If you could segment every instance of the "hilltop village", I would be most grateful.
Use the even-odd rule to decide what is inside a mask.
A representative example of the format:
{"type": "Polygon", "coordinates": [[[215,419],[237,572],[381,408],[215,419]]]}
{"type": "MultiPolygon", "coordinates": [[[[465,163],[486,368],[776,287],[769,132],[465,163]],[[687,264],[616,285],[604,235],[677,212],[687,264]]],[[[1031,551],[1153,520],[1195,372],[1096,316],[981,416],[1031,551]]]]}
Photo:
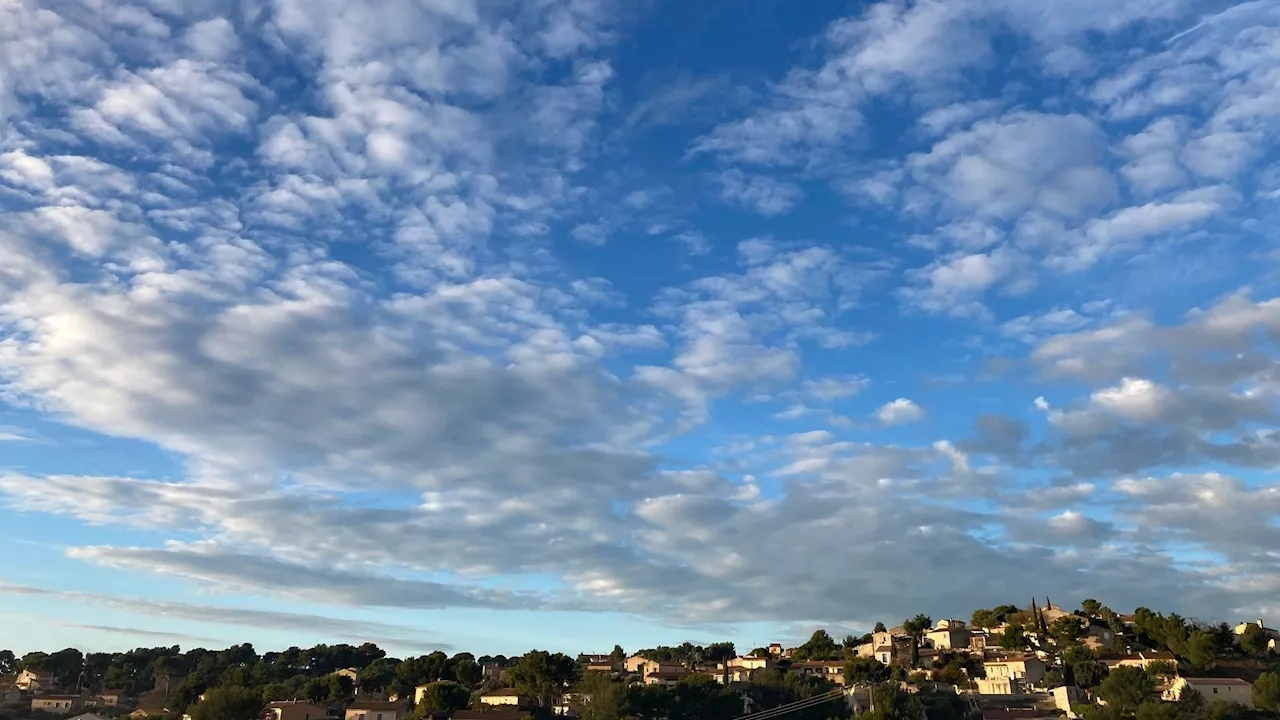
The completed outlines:
{"type": "Polygon", "coordinates": [[[0,649],[0,720],[113,720],[540,720],[561,717],[585,720],[768,720],[829,720],[863,716],[870,720],[1184,720],[1280,717],[1280,633],[1259,619],[1208,625],[1142,608],[1120,615],[1092,599],[1070,610],[1047,600],[975,610],[967,620],[914,616],[890,628],[878,623],[872,632],[837,640],[821,629],[796,648],[775,643],[740,654],[733,643],[694,644],[576,656],[533,650],[519,657],[431,654],[397,660],[375,645],[327,645],[260,654],[247,644],[216,651],[173,647],[84,654],[74,648],[22,655],[0,649]]]}

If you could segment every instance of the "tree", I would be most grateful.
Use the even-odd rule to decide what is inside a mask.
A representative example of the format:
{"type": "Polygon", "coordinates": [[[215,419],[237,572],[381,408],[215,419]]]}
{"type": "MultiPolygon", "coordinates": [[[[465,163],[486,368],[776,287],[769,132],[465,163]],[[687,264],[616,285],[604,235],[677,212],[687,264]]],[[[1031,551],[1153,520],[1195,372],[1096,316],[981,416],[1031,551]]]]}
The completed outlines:
{"type": "Polygon", "coordinates": [[[1184,715],[1177,703],[1170,703],[1157,700],[1146,700],[1137,707],[1136,714],[1137,720],[1184,720],[1184,715]]]}
{"type": "Polygon", "coordinates": [[[1218,654],[1218,647],[1212,635],[1200,630],[1193,631],[1183,644],[1182,657],[1192,669],[1200,671],[1211,669],[1216,665],[1218,654]]]}
{"type": "Polygon", "coordinates": [[[998,641],[1001,648],[1015,650],[1025,649],[1028,643],[1024,627],[1019,624],[1015,623],[1009,625],[1004,632],[1000,634],[998,641]]]}
{"type": "Polygon", "coordinates": [[[724,662],[736,657],[736,648],[734,642],[718,642],[709,644],[705,649],[704,655],[707,661],[712,662],[724,662]]]}
{"type": "Polygon", "coordinates": [[[1061,658],[1064,669],[1069,672],[1073,684],[1085,689],[1096,687],[1106,678],[1108,673],[1107,666],[1096,659],[1092,652],[1079,645],[1066,648],[1061,658]]]}
{"type": "Polygon", "coordinates": [[[1077,642],[1084,636],[1084,628],[1079,617],[1066,615],[1055,619],[1049,628],[1049,635],[1062,645],[1069,645],[1077,642]]]}
{"type": "Polygon", "coordinates": [[[231,686],[215,688],[205,693],[205,697],[191,709],[190,714],[194,720],[256,720],[264,705],[260,692],[246,687],[231,686]]]}
{"type": "Polygon", "coordinates": [[[919,647],[923,633],[932,627],[932,622],[931,618],[922,614],[918,614],[912,618],[904,621],[902,625],[905,632],[911,636],[912,643],[911,650],[911,667],[918,665],[919,659],[919,647]]]}
{"type": "Polygon", "coordinates": [[[925,720],[925,710],[918,697],[907,693],[898,685],[894,683],[884,683],[871,690],[873,709],[860,716],[860,720],[925,720]]]}
{"type": "Polygon", "coordinates": [[[426,685],[422,690],[421,699],[416,710],[423,715],[432,714],[450,714],[454,711],[465,708],[469,702],[471,693],[469,688],[452,681],[438,681],[426,685]]]}
{"type": "Polygon", "coordinates": [[[615,680],[606,674],[592,673],[584,677],[578,688],[585,700],[580,712],[580,720],[620,720],[627,696],[627,686],[615,680]]]}
{"type": "Polygon", "coordinates": [[[813,633],[808,641],[796,649],[792,657],[797,661],[810,660],[825,660],[839,656],[839,647],[825,629],[819,629],[813,633]]]}
{"type": "Polygon", "coordinates": [[[397,665],[401,664],[399,660],[386,658],[376,659],[363,668],[360,673],[360,688],[367,692],[380,692],[386,689],[395,678],[397,665]]]}
{"type": "Polygon", "coordinates": [[[5,649],[0,650],[0,675],[6,675],[13,674],[17,668],[17,659],[13,651],[5,649]]]}
{"type": "Polygon", "coordinates": [[[858,656],[851,659],[844,664],[844,677],[846,684],[877,684],[887,681],[890,676],[890,668],[874,658],[858,656]]]}
{"type": "Polygon", "coordinates": [[[887,628],[885,626],[883,622],[877,622],[874,627],[873,632],[880,633],[887,632],[887,628]]]}
{"type": "Polygon", "coordinates": [[[1250,655],[1259,656],[1264,656],[1268,654],[1270,649],[1269,646],[1270,637],[1261,627],[1256,624],[1250,623],[1239,637],[1241,649],[1250,655]]]}
{"type": "Polygon", "coordinates": [[[1081,609],[1087,617],[1095,617],[1099,615],[1103,608],[1102,604],[1094,598],[1085,599],[1081,604],[1081,609]]]}
{"type": "Polygon", "coordinates": [[[1273,672],[1263,672],[1252,685],[1252,698],[1255,705],[1260,708],[1276,713],[1280,713],[1280,674],[1273,672]]]}
{"type": "Polygon", "coordinates": [[[568,686],[577,679],[578,668],[573,659],[561,653],[549,653],[545,651],[533,650],[523,656],[511,670],[511,678],[516,688],[521,692],[535,699],[542,708],[550,707],[558,701],[568,686]]]}
{"type": "Polygon", "coordinates": [[[610,654],[610,660],[615,663],[620,663],[626,661],[627,655],[623,648],[619,645],[615,644],[614,648],[610,654]]]}
{"type": "Polygon", "coordinates": [[[1154,681],[1142,668],[1121,666],[1112,671],[1098,687],[1097,694],[1122,714],[1128,716],[1136,712],[1137,707],[1149,698],[1154,691],[1155,685],[1154,681]]]}

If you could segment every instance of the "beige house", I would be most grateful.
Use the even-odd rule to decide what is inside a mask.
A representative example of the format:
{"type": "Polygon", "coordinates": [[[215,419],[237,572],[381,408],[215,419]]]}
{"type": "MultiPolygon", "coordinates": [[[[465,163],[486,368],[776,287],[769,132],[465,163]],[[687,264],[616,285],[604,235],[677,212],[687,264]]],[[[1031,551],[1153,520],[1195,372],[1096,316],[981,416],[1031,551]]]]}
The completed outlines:
{"type": "Polygon", "coordinates": [[[371,701],[356,701],[347,707],[345,714],[345,720],[398,720],[407,714],[399,703],[393,702],[371,701]]]}
{"type": "Polygon", "coordinates": [[[975,682],[978,695],[1023,695],[1023,686],[1021,680],[1007,676],[992,678],[976,678],[975,682]]]}
{"type": "Polygon", "coordinates": [[[1050,691],[1055,707],[1064,712],[1067,718],[1072,719],[1077,717],[1071,706],[1086,702],[1085,694],[1078,687],[1072,686],[1059,686],[1050,691]]]}
{"type": "Polygon", "coordinates": [[[515,689],[502,689],[485,693],[479,697],[481,704],[490,707],[515,708],[526,707],[529,703],[529,698],[521,694],[515,689]]]}
{"type": "Polygon", "coordinates": [[[1139,652],[1117,658],[1102,659],[1102,662],[1107,665],[1109,670],[1113,670],[1118,667],[1137,667],[1145,670],[1154,663],[1161,662],[1173,664],[1176,668],[1176,659],[1173,653],[1153,651],[1139,651],[1139,652]]]}
{"type": "Polygon", "coordinates": [[[268,704],[264,716],[269,716],[270,720],[318,720],[329,716],[327,710],[310,702],[301,700],[289,700],[287,701],[276,701],[268,704]]]}
{"type": "Polygon", "coordinates": [[[1208,703],[1237,703],[1253,708],[1251,684],[1244,680],[1236,678],[1198,678],[1178,677],[1162,694],[1163,699],[1173,701],[1179,700],[1188,689],[1193,689],[1199,692],[1208,703]]]}
{"type": "Polygon", "coordinates": [[[776,667],[777,663],[770,657],[743,656],[732,659],[728,662],[729,667],[739,667],[754,670],[776,667]]]}
{"type": "Polygon", "coordinates": [[[55,688],[55,684],[53,675],[48,673],[38,671],[24,670],[15,677],[14,686],[25,692],[32,693],[51,690],[55,688]]]}
{"type": "Polygon", "coordinates": [[[47,694],[34,697],[31,701],[31,710],[36,710],[55,713],[66,713],[82,705],[82,699],[80,695],[57,694],[47,694]]]}
{"type": "Polygon", "coordinates": [[[586,672],[607,673],[612,673],[617,671],[620,666],[610,662],[603,663],[591,663],[586,666],[585,670],[586,672]]]}
{"type": "MultiPolygon", "coordinates": [[[[934,648],[940,650],[947,650],[959,648],[968,648],[972,633],[962,623],[958,626],[952,625],[938,627],[924,634],[925,640],[934,648]]],[[[959,621],[944,621],[954,623],[959,621]]]]}
{"type": "Polygon", "coordinates": [[[767,651],[770,656],[776,658],[780,658],[784,657],[784,649],[782,645],[778,643],[773,643],[768,646],[767,651]]]}
{"type": "Polygon", "coordinates": [[[787,671],[808,677],[821,677],[839,685],[844,685],[844,661],[810,661],[808,662],[799,662],[791,664],[787,671]]]}
{"type": "Polygon", "coordinates": [[[345,668],[336,671],[334,674],[342,677],[346,677],[351,680],[353,687],[359,687],[361,674],[359,669],[355,668],[345,668]]]}
{"type": "Polygon", "coordinates": [[[625,671],[629,674],[634,674],[643,677],[655,672],[677,672],[687,669],[679,663],[672,661],[655,661],[636,655],[628,658],[625,663],[625,671]]]}
{"type": "Polygon", "coordinates": [[[655,671],[645,675],[643,681],[645,685],[654,685],[666,687],[670,687],[675,685],[683,678],[691,674],[687,669],[682,667],[677,671],[673,670],[663,671],[655,671]]]}
{"type": "Polygon", "coordinates": [[[996,661],[984,662],[984,670],[988,679],[1010,678],[1021,681],[1024,685],[1033,685],[1039,683],[1044,677],[1048,666],[1041,660],[1035,657],[1025,656],[1021,658],[1008,658],[996,661]]]}
{"type": "Polygon", "coordinates": [[[127,697],[123,691],[117,690],[104,690],[90,697],[90,703],[94,705],[106,707],[118,707],[127,704],[127,697]]]}

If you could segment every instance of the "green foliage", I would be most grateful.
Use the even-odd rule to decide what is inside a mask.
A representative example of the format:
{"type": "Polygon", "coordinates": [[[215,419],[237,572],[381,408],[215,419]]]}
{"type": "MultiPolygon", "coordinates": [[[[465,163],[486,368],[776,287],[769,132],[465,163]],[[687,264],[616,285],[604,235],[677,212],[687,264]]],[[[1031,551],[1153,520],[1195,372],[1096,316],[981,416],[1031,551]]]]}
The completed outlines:
{"type": "MultiPolygon", "coordinates": [[[[821,695],[831,690],[834,686],[824,679],[790,673],[777,669],[770,669],[755,672],[752,683],[743,691],[753,702],[755,707],[762,709],[771,709],[788,703],[821,695]]],[[[788,718],[798,720],[824,720],[847,712],[847,705],[839,701],[829,703],[823,703],[818,706],[789,714],[788,718]]]]}
{"type": "Polygon", "coordinates": [[[1193,670],[1202,671],[1213,668],[1217,663],[1219,649],[1212,635],[1200,630],[1196,630],[1190,634],[1186,641],[1182,643],[1183,649],[1179,654],[1193,670]]]}
{"type": "Polygon", "coordinates": [[[705,660],[709,662],[724,662],[736,657],[736,645],[732,642],[718,642],[709,644],[705,649],[704,656],[705,660]]]}
{"type": "Polygon", "coordinates": [[[1079,646],[1071,646],[1064,651],[1061,658],[1067,679],[1072,684],[1085,689],[1096,687],[1107,677],[1108,671],[1107,666],[1096,659],[1093,653],[1086,648],[1079,646]]]}
{"type": "Polygon", "coordinates": [[[6,675],[13,674],[17,668],[17,659],[13,651],[4,649],[0,650],[0,675],[6,675]]]}
{"type": "Polygon", "coordinates": [[[1069,645],[1077,642],[1084,636],[1085,627],[1078,616],[1067,615],[1057,618],[1049,627],[1049,635],[1061,645],[1069,645]]]}
{"type": "Polygon", "coordinates": [[[992,628],[997,627],[1004,623],[1008,618],[1019,611],[1016,606],[1007,604],[988,609],[983,609],[975,610],[971,617],[971,623],[974,627],[983,628],[992,628]]]}
{"type": "Polygon", "coordinates": [[[966,653],[944,653],[935,658],[933,674],[933,679],[940,682],[944,682],[960,686],[965,686],[974,678],[985,677],[985,669],[980,659],[974,658],[966,653]]]}
{"type": "Polygon", "coordinates": [[[447,714],[459,709],[465,708],[469,702],[471,693],[469,688],[452,681],[438,681],[428,684],[423,690],[422,697],[416,709],[424,715],[435,713],[447,714]]]}
{"type": "Polygon", "coordinates": [[[1252,698],[1255,705],[1260,708],[1275,713],[1280,713],[1280,674],[1273,672],[1266,672],[1261,674],[1253,684],[1252,691],[1252,698]]]}
{"type": "Polygon", "coordinates": [[[1027,648],[1028,640],[1026,635],[1025,628],[1020,624],[1014,623],[1007,626],[1004,632],[995,636],[1001,648],[1013,650],[1020,650],[1027,648]]]}
{"type": "Polygon", "coordinates": [[[1140,705],[1154,693],[1155,684],[1152,678],[1141,668],[1121,666],[1113,670],[1097,688],[1097,695],[1106,700],[1107,704],[1126,716],[1132,715],[1140,705]]]}
{"type": "Polygon", "coordinates": [[[1081,609],[1084,614],[1089,617],[1094,617],[1099,616],[1103,608],[1102,604],[1094,598],[1085,599],[1081,604],[1081,609]]]}
{"type": "Polygon", "coordinates": [[[874,627],[873,631],[877,633],[887,632],[887,629],[883,622],[877,622],[874,627]]]}
{"type": "Polygon", "coordinates": [[[534,650],[524,655],[511,670],[511,680],[519,691],[535,699],[541,707],[550,707],[557,702],[570,684],[576,681],[578,676],[578,666],[573,659],[561,653],[549,653],[545,651],[534,650]]]}
{"type": "Polygon", "coordinates": [[[401,661],[397,659],[387,658],[374,659],[360,671],[360,689],[366,692],[381,692],[391,685],[396,676],[396,670],[401,661]]]}
{"type": "Polygon", "coordinates": [[[813,633],[808,641],[796,649],[792,656],[794,661],[820,660],[837,659],[842,655],[840,647],[825,629],[819,629],[813,633]]]}
{"type": "Polygon", "coordinates": [[[844,677],[847,684],[877,684],[887,681],[890,675],[890,668],[872,657],[854,657],[845,663],[844,670],[844,677]]]}
{"type": "Polygon", "coordinates": [[[592,673],[584,677],[576,690],[587,698],[582,707],[580,715],[581,720],[620,720],[627,698],[627,686],[623,683],[615,680],[606,674],[592,673]]]}
{"type": "Polygon", "coordinates": [[[616,662],[623,662],[627,657],[627,655],[623,648],[619,645],[615,644],[610,656],[611,661],[616,662]]]}
{"type": "Polygon", "coordinates": [[[957,695],[953,693],[934,693],[922,692],[915,696],[922,707],[927,720],[970,720],[981,715],[972,712],[969,706],[957,695]]]}
{"type": "MultiPolygon", "coordinates": [[[[637,686],[628,690],[619,716],[644,720],[731,720],[742,714],[742,703],[737,694],[707,678],[703,680],[682,681],[669,689],[656,686],[637,686]]],[[[601,720],[612,720],[606,717],[601,720]]]]}
{"type": "Polygon", "coordinates": [[[249,688],[234,686],[214,689],[207,692],[204,699],[195,705],[190,711],[193,720],[256,720],[264,705],[260,694],[249,688]]]}
{"type": "Polygon", "coordinates": [[[1239,639],[1241,649],[1250,655],[1259,656],[1266,656],[1270,651],[1268,646],[1270,639],[1269,635],[1259,626],[1251,623],[1247,626],[1245,631],[1241,634],[1239,639]]]}
{"type": "Polygon", "coordinates": [[[906,693],[895,683],[884,683],[872,689],[872,703],[873,709],[859,716],[859,720],[926,720],[925,710],[922,702],[917,696],[906,693]]]}
{"type": "Polygon", "coordinates": [[[1184,720],[1183,714],[1177,703],[1164,702],[1157,700],[1146,700],[1136,708],[1136,720],[1184,720]]]}

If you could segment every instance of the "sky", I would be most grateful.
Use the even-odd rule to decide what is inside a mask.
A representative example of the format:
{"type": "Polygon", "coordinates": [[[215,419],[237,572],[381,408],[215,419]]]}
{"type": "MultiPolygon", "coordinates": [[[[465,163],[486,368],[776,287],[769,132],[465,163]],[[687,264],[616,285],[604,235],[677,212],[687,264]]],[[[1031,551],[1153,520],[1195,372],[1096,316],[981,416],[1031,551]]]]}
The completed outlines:
{"type": "Polygon", "coordinates": [[[1066,607],[1092,596],[1121,611],[1141,605],[1212,621],[1280,617],[1280,436],[1276,432],[1280,377],[1280,3],[1185,0],[887,0],[875,3],[708,0],[0,0],[0,625],[14,650],[254,643],[260,649],[373,640],[394,652],[604,652],[691,641],[798,642],[819,626],[841,635],[922,612],[938,619],[1045,596],[1066,607]]]}

